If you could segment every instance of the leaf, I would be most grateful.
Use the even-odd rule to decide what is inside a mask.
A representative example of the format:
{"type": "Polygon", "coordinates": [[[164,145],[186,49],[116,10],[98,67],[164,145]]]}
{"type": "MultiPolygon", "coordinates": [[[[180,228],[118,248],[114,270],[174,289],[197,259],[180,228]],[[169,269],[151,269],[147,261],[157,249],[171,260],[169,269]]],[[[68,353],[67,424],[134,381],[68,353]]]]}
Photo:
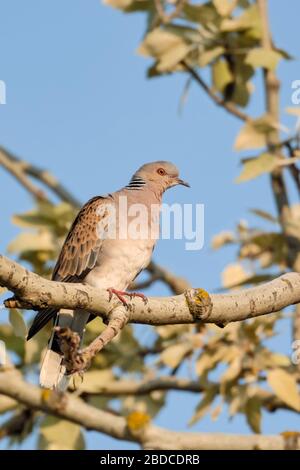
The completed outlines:
{"type": "Polygon", "coordinates": [[[223,270],[222,275],[222,286],[225,288],[231,288],[238,284],[242,282],[244,282],[250,277],[250,273],[246,272],[242,265],[238,263],[231,263],[223,270]]]}
{"type": "Polygon", "coordinates": [[[166,365],[171,368],[174,368],[178,366],[187,353],[191,351],[191,345],[187,343],[179,343],[171,346],[167,348],[161,353],[160,357],[162,362],[166,365]]]}
{"type": "Polygon", "coordinates": [[[233,77],[228,64],[225,60],[221,59],[218,59],[212,66],[212,79],[214,87],[216,90],[222,93],[225,89],[227,85],[233,81],[233,77]]]}
{"type": "Polygon", "coordinates": [[[300,397],[297,382],[295,377],[291,374],[280,368],[277,368],[270,371],[269,372],[267,377],[268,383],[278,397],[288,405],[295,410],[300,411],[300,397]]]}
{"type": "Polygon", "coordinates": [[[231,13],[237,5],[238,1],[239,0],[213,0],[213,3],[216,9],[221,16],[227,16],[231,14],[231,13]]]}
{"type": "Polygon", "coordinates": [[[190,50],[190,46],[179,36],[166,31],[161,30],[160,28],[156,28],[148,34],[138,49],[138,53],[145,56],[151,56],[157,59],[156,67],[159,72],[163,72],[172,70],[188,53],[190,50]]]}
{"type": "Polygon", "coordinates": [[[235,150],[244,150],[265,147],[267,143],[267,137],[269,133],[276,129],[276,126],[268,115],[266,115],[256,119],[248,122],[241,128],[240,132],[237,137],[234,146],[235,150]]]}
{"type": "Polygon", "coordinates": [[[85,446],[84,438],[79,425],[72,423],[68,421],[62,420],[52,416],[47,416],[40,427],[39,446],[40,449],[55,450],[83,450],[85,446]]]}
{"type": "Polygon", "coordinates": [[[107,382],[111,382],[115,379],[113,373],[111,369],[105,369],[101,370],[91,370],[85,373],[81,385],[77,386],[80,392],[93,393],[100,393],[103,387],[107,382]]]}
{"type": "Polygon", "coordinates": [[[250,397],[247,401],[245,405],[245,413],[247,421],[249,425],[253,432],[258,433],[262,432],[261,431],[261,402],[259,398],[255,397],[250,397]]]}
{"type": "Polygon", "coordinates": [[[14,409],[18,406],[18,403],[16,401],[9,397],[2,395],[0,395],[0,414],[1,414],[5,413],[14,409]]]}
{"type": "Polygon", "coordinates": [[[196,408],[195,413],[191,419],[190,418],[189,425],[193,425],[203,417],[209,410],[218,392],[218,387],[213,387],[208,388],[205,392],[204,391],[203,397],[199,403],[196,408]]]}
{"type": "Polygon", "coordinates": [[[250,50],[245,59],[245,63],[250,65],[255,68],[260,67],[270,70],[275,70],[277,66],[280,59],[282,59],[282,55],[280,53],[273,50],[270,50],[261,47],[250,50]]]}
{"type": "Polygon", "coordinates": [[[235,242],[235,236],[233,232],[227,231],[223,231],[213,237],[211,244],[212,248],[216,250],[224,246],[225,245],[230,244],[235,242]]]}
{"type": "Polygon", "coordinates": [[[186,19],[193,22],[199,23],[204,26],[208,24],[213,24],[217,25],[220,20],[220,17],[216,9],[212,4],[208,3],[203,4],[199,5],[191,4],[185,1],[183,8],[183,12],[186,19]]]}
{"type": "Polygon", "coordinates": [[[221,26],[221,31],[225,32],[249,30],[250,36],[255,39],[259,39],[261,36],[261,29],[262,29],[260,16],[258,8],[255,3],[248,8],[239,16],[233,19],[226,18],[222,21],[221,26]]]}
{"type": "Polygon", "coordinates": [[[223,385],[228,382],[230,382],[236,379],[239,375],[241,371],[242,367],[242,362],[241,357],[236,357],[230,364],[229,366],[220,378],[220,383],[223,385]]]}
{"type": "Polygon", "coordinates": [[[206,50],[199,55],[199,65],[200,67],[204,67],[210,63],[224,53],[225,49],[221,46],[218,46],[211,49],[206,50]]]}
{"type": "Polygon", "coordinates": [[[285,110],[285,112],[289,114],[298,116],[299,118],[300,114],[300,107],[287,107],[285,110]]]}
{"type": "Polygon", "coordinates": [[[264,153],[259,156],[260,157],[247,159],[243,164],[243,169],[240,175],[235,181],[238,183],[248,181],[257,177],[264,173],[272,172],[278,165],[278,157],[272,154],[264,153]]]}
{"type": "Polygon", "coordinates": [[[23,317],[19,310],[15,309],[10,309],[9,316],[9,320],[11,325],[12,325],[15,336],[22,338],[25,338],[27,335],[27,327],[23,317]]]}
{"type": "Polygon", "coordinates": [[[9,253],[18,253],[30,251],[53,251],[55,248],[51,234],[47,231],[42,231],[38,233],[25,232],[18,235],[9,245],[7,249],[9,253]]]}

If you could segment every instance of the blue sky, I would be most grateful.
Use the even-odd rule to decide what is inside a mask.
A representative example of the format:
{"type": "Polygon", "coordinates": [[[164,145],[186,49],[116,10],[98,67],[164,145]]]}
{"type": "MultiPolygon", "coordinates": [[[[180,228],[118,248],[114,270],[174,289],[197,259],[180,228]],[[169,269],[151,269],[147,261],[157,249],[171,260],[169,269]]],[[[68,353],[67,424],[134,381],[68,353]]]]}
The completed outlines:
{"type": "MultiPolygon", "coordinates": [[[[144,162],[161,159],[173,161],[180,169],[183,178],[191,183],[192,189],[178,187],[166,194],[165,202],[205,203],[205,247],[199,252],[185,251],[181,241],[161,241],[156,248],[155,257],[159,262],[189,279],[193,285],[215,290],[220,284],[220,272],[234,258],[235,248],[228,248],[216,253],[211,250],[209,241],[213,235],[224,229],[233,228],[236,222],[242,218],[254,220],[248,213],[248,208],[259,207],[274,212],[272,197],[266,175],[241,186],[233,182],[240,171],[239,156],[232,149],[234,139],[241,125],[237,120],[216,108],[196,85],[192,86],[183,114],[178,116],[178,103],[186,80],[182,75],[150,80],[146,79],[147,61],[135,53],[144,30],[144,17],[140,15],[126,15],[102,5],[98,0],[7,1],[0,4],[2,22],[0,31],[1,63],[0,79],[5,81],[7,89],[7,104],[0,106],[0,143],[18,155],[53,172],[84,202],[92,196],[117,189],[126,183],[134,170],[144,162]]],[[[279,75],[282,82],[281,109],[291,105],[291,82],[300,78],[298,41],[296,37],[300,7],[299,1],[281,2],[270,0],[270,15],[276,45],[287,50],[295,57],[294,61],[280,63],[279,75]]],[[[3,253],[8,242],[18,231],[11,225],[10,218],[13,213],[24,211],[32,206],[31,198],[12,178],[1,170],[0,175],[2,199],[0,224],[0,249],[3,253]]],[[[171,393],[168,407],[158,416],[157,424],[175,429],[184,429],[198,398],[193,395],[171,393]]],[[[228,422],[225,415],[215,422],[205,417],[193,430],[224,432],[249,432],[243,416],[228,422]]],[[[293,413],[280,413],[265,416],[263,432],[276,433],[289,428],[295,429],[298,421],[293,413]]],[[[133,448],[127,443],[120,443],[95,433],[88,433],[89,448],[133,448]]],[[[256,93],[249,110],[254,115],[261,115],[264,106],[260,77],[255,81],[256,93]]],[[[289,326],[284,322],[277,345],[287,351],[290,343],[289,326]]],[[[167,290],[154,286],[150,293],[162,294],[167,290]]],[[[283,116],[283,123],[293,125],[293,119],[283,116]]],[[[27,449],[35,445],[32,437],[26,444],[27,449]]]]}

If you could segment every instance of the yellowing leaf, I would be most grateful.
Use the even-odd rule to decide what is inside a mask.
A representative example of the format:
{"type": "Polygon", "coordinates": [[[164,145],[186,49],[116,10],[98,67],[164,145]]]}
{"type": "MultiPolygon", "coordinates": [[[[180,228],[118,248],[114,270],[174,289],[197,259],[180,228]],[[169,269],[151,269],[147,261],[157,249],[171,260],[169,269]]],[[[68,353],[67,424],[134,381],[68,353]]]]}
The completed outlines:
{"type": "Polygon", "coordinates": [[[72,423],[68,421],[62,420],[52,416],[48,416],[43,422],[40,428],[39,448],[43,449],[54,450],[80,450],[84,449],[85,445],[83,436],[79,425],[72,423]]]}
{"type": "Polygon", "coordinates": [[[21,313],[16,309],[10,309],[9,316],[9,320],[11,325],[12,325],[14,333],[17,337],[24,338],[27,336],[27,327],[23,317],[21,313]]]}
{"type": "Polygon", "coordinates": [[[212,66],[212,76],[213,84],[217,91],[221,92],[222,93],[225,89],[227,85],[233,81],[233,77],[228,65],[228,64],[225,60],[221,59],[215,62],[212,66]]]}
{"type": "Polygon", "coordinates": [[[17,402],[14,400],[6,396],[2,395],[0,395],[0,414],[5,413],[17,407],[17,402]]]}
{"type": "Polygon", "coordinates": [[[278,158],[272,154],[266,153],[262,153],[259,157],[246,160],[243,164],[243,169],[236,181],[238,183],[244,182],[255,178],[259,176],[264,173],[272,172],[278,165],[278,158]]]}
{"type": "Polygon", "coordinates": [[[247,421],[253,432],[258,433],[262,432],[261,431],[261,401],[256,397],[251,397],[246,403],[245,408],[245,412],[247,420],[247,421]]]}
{"type": "Polygon", "coordinates": [[[262,67],[271,70],[275,70],[279,61],[283,57],[280,53],[273,50],[270,50],[259,47],[260,48],[255,48],[249,51],[245,60],[245,63],[254,67],[262,67]]]}
{"type": "Polygon", "coordinates": [[[255,38],[259,38],[261,34],[261,21],[258,8],[255,3],[248,8],[239,16],[235,18],[231,19],[226,18],[222,22],[221,27],[221,31],[225,32],[234,31],[238,31],[249,30],[251,34],[251,37],[255,38]]]}
{"type": "Polygon", "coordinates": [[[268,383],[278,397],[288,405],[298,411],[300,411],[300,396],[296,379],[293,375],[280,368],[269,371],[267,379],[268,383]]]}
{"type": "Polygon", "coordinates": [[[223,54],[225,50],[223,47],[219,46],[212,49],[206,50],[200,54],[199,59],[199,65],[200,67],[204,67],[210,63],[218,57],[223,54]]]}
{"type": "Polygon", "coordinates": [[[151,56],[158,60],[157,69],[161,72],[171,70],[175,66],[186,56],[190,49],[190,46],[178,35],[156,28],[148,34],[138,49],[138,53],[145,56],[151,56]]]}
{"type": "Polygon", "coordinates": [[[247,272],[246,272],[242,265],[238,263],[231,263],[223,270],[222,275],[222,286],[225,288],[231,288],[247,280],[250,276],[251,275],[247,272]]]}
{"type": "Polygon", "coordinates": [[[221,16],[228,16],[233,10],[236,6],[238,2],[238,0],[213,0],[213,3],[216,9],[221,16]]]}
{"type": "Polygon", "coordinates": [[[239,151],[254,148],[258,148],[266,146],[267,142],[267,137],[270,132],[279,127],[276,123],[273,122],[271,116],[265,115],[257,119],[249,121],[242,127],[240,132],[237,137],[235,143],[234,148],[239,151]]]}
{"type": "Polygon", "coordinates": [[[18,253],[26,251],[53,251],[55,248],[51,234],[47,231],[41,231],[40,233],[36,233],[24,232],[18,235],[15,240],[10,243],[8,247],[8,253],[18,253]]]}
{"type": "Polygon", "coordinates": [[[189,422],[189,426],[194,424],[202,418],[209,410],[218,392],[216,387],[209,387],[211,388],[207,389],[203,395],[203,397],[198,405],[197,405],[195,413],[189,422]]]}
{"type": "Polygon", "coordinates": [[[236,357],[230,364],[229,366],[226,370],[222,375],[220,379],[221,384],[225,384],[226,383],[234,380],[237,378],[241,371],[242,366],[242,362],[240,357],[236,357]]]}
{"type": "Polygon", "coordinates": [[[91,370],[85,373],[83,379],[82,383],[77,388],[82,392],[90,393],[94,393],[101,392],[103,385],[105,389],[105,384],[114,380],[113,373],[111,369],[105,369],[101,370],[91,370]]]}
{"type": "Polygon", "coordinates": [[[216,250],[227,244],[233,243],[235,241],[235,237],[233,232],[225,231],[223,231],[213,237],[211,244],[212,248],[216,250]]]}
{"type": "Polygon", "coordinates": [[[174,368],[178,366],[181,361],[185,356],[191,349],[191,345],[187,343],[179,343],[171,346],[167,348],[162,352],[160,357],[162,362],[169,367],[174,368]]]}

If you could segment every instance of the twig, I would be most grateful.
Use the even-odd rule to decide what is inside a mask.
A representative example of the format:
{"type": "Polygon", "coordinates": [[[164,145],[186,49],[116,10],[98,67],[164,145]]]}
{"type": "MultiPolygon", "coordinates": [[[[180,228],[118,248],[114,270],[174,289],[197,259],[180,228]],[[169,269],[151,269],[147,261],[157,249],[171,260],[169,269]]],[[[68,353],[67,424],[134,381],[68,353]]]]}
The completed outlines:
{"type": "MultiPolygon", "coordinates": [[[[297,188],[299,196],[300,196],[300,171],[296,165],[297,164],[293,164],[288,166],[292,177],[293,178],[297,188]]],[[[284,144],[287,149],[289,153],[290,158],[294,158],[295,154],[295,152],[292,146],[291,141],[286,141],[285,144],[284,144]]]]}
{"type": "Polygon", "coordinates": [[[8,156],[7,153],[0,148],[0,163],[10,174],[14,176],[25,189],[38,200],[47,200],[45,193],[39,188],[32,183],[24,171],[23,166],[20,162],[11,160],[8,156]]]}
{"type": "Polygon", "coordinates": [[[60,339],[60,345],[61,349],[64,354],[64,361],[66,368],[68,374],[81,373],[85,371],[90,365],[91,361],[95,356],[99,352],[110,342],[111,342],[124,327],[129,319],[128,314],[123,306],[119,306],[113,310],[109,317],[108,325],[102,333],[98,337],[93,340],[91,344],[82,350],[80,348],[80,336],[69,328],[56,327],[55,329],[60,339]]]}
{"type": "MultiPolygon", "coordinates": [[[[17,157],[10,152],[5,149],[0,147],[0,155],[3,155],[7,161],[10,161],[13,167],[17,167],[22,175],[21,177],[24,178],[28,175],[41,182],[47,187],[63,201],[67,202],[75,207],[80,207],[81,203],[50,173],[17,157]]],[[[15,178],[19,175],[14,174],[15,178]]],[[[30,185],[33,184],[28,180],[30,185]]],[[[27,189],[31,192],[29,188],[27,189]]]]}
{"type": "Polygon", "coordinates": [[[216,94],[214,92],[206,83],[193,67],[190,66],[186,61],[182,61],[181,63],[194,79],[200,86],[217,105],[224,108],[225,110],[239,119],[243,121],[247,121],[250,117],[248,115],[240,110],[232,103],[226,101],[220,97],[216,94]]]}
{"type": "Polygon", "coordinates": [[[155,3],[156,10],[160,19],[163,24],[167,24],[180,15],[186,0],[177,0],[177,3],[175,8],[171,13],[167,14],[164,9],[162,5],[161,0],[154,0],[154,5],[155,3]]]}

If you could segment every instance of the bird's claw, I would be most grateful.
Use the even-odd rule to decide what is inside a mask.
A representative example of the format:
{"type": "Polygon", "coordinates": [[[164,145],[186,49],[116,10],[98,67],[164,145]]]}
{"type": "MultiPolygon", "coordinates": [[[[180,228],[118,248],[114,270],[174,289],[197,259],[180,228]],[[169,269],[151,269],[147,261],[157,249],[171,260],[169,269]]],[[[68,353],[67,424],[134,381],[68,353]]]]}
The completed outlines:
{"type": "Polygon", "coordinates": [[[137,297],[141,298],[146,305],[148,301],[148,299],[144,294],[140,293],[132,292],[120,291],[113,288],[111,288],[107,289],[107,290],[109,294],[109,303],[111,300],[113,295],[117,295],[116,296],[127,310],[129,307],[129,305],[127,301],[123,296],[127,296],[131,299],[137,297]]]}

